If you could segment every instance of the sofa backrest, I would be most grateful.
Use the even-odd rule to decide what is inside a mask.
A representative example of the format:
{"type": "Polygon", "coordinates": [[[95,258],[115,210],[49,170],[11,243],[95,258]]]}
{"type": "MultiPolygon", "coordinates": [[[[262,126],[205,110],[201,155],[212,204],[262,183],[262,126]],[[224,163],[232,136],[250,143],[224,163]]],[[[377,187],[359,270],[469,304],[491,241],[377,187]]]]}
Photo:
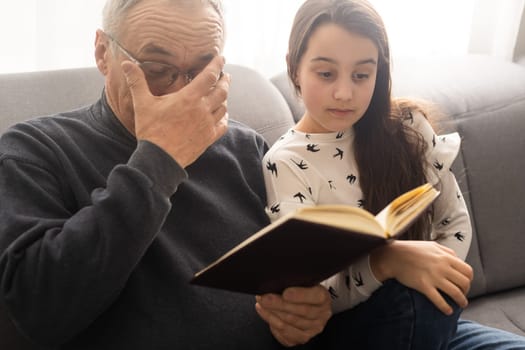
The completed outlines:
{"type": "Polygon", "coordinates": [[[96,100],[101,94],[103,83],[103,78],[96,68],[81,68],[77,69],[7,74],[0,75],[0,134],[11,124],[33,117],[65,111],[89,104],[96,100]]]}
{"type": "MultiPolygon", "coordinates": [[[[0,134],[11,124],[36,116],[46,115],[66,111],[93,103],[101,96],[104,80],[97,67],[38,72],[0,75],[0,134]]],[[[226,64],[225,71],[231,74],[232,79],[228,101],[229,116],[252,127],[263,135],[271,144],[294,123],[291,112],[286,101],[275,86],[267,79],[253,69],[233,64],[226,64]]]]}
{"type": "MultiPolygon", "coordinates": [[[[470,293],[471,297],[525,285],[525,217],[524,213],[525,201],[525,118],[525,67],[495,58],[474,55],[461,57],[417,59],[404,58],[393,61],[393,96],[423,99],[436,105],[444,115],[432,121],[437,130],[445,133],[458,130],[462,138],[461,152],[456,161],[453,168],[467,203],[473,224],[474,236],[467,260],[474,268],[475,276],[470,293]]],[[[271,79],[287,100],[297,121],[305,109],[292,90],[286,74],[282,73],[271,79]]]]}

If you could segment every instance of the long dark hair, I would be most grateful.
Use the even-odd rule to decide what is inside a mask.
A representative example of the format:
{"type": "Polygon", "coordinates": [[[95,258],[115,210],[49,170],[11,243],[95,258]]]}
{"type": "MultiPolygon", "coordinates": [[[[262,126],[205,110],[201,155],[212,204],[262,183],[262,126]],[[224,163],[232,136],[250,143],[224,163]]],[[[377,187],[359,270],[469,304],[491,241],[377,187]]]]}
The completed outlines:
{"type": "MultiPolygon", "coordinates": [[[[314,31],[321,25],[328,23],[336,23],[350,32],[356,33],[369,39],[375,44],[378,50],[378,62],[375,89],[368,109],[363,116],[354,126],[355,133],[354,146],[356,160],[360,176],[359,181],[364,197],[364,207],[374,214],[379,212],[383,207],[400,194],[426,182],[425,170],[426,166],[425,153],[428,147],[420,134],[402,121],[411,117],[411,113],[422,112],[426,116],[419,105],[409,100],[393,100],[391,94],[390,52],[386,30],[382,19],[372,6],[365,0],[307,0],[297,12],[290,35],[287,60],[289,77],[298,95],[300,95],[300,87],[296,82],[299,63],[307,48],[309,39],[314,31]]],[[[430,214],[419,219],[406,233],[405,238],[410,239],[428,240],[430,233],[430,214]]]]}

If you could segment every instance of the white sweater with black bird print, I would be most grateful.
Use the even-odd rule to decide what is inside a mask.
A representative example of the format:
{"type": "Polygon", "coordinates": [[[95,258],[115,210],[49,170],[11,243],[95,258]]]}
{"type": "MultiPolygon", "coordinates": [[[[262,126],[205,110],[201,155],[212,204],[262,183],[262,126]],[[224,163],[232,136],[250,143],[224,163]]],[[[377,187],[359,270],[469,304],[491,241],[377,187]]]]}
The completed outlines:
{"type": "MultiPolygon", "coordinates": [[[[343,132],[308,134],[291,129],[278,140],[266,154],[263,160],[263,169],[267,194],[267,213],[272,221],[300,207],[324,204],[342,204],[363,206],[363,195],[360,187],[358,169],[352,149],[354,134],[351,128],[343,132]]],[[[412,118],[406,121],[423,136],[428,143],[426,176],[430,183],[439,184],[440,195],[433,205],[433,217],[431,238],[443,245],[453,249],[460,258],[465,259],[471,242],[471,223],[466,205],[454,175],[450,169],[460,147],[460,138],[458,134],[436,135],[431,125],[421,113],[414,113],[412,118]]],[[[321,283],[330,291],[334,313],[346,310],[364,301],[378,288],[382,285],[374,276],[369,265],[369,256],[364,256],[351,266],[321,283]]]]}

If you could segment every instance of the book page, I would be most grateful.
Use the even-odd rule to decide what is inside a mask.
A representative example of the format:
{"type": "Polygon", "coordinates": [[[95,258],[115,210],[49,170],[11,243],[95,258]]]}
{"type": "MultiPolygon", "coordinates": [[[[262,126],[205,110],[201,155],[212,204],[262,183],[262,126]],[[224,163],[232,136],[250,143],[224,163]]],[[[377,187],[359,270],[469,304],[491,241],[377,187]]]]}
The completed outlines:
{"type": "Polygon", "coordinates": [[[426,184],[418,187],[402,195],[395,199],[376,216],[377,221],[384,227],[388,237],[391,237],[404,231],[434,200],[440,193],[431,184],[426,184]]]}
{"type": "Polygon", "coordinates": [[[313,207],[300,208],[294,216],[302,219],[306,221],[329,225],[340,228],[385,237],[382,225],[378,223],[375,217],[370,213],[363,209],[344,205],[320,205],[313,207]]]}

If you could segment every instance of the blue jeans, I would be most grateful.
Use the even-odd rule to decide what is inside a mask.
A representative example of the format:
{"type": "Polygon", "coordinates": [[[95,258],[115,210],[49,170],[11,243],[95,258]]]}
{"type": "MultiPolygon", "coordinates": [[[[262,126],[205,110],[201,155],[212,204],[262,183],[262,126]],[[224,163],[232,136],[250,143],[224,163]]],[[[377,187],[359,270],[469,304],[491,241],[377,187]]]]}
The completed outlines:
{"type": "Polygon", "coordinates": [[[525,338],[506,331],[481,325],[477,323],[460,319],[458,323],[457,331],[449,346],[449,350],[525,350],[525,338]]]}
{"type": "Polygon", "coordinates": [[[458,319],[462,310],[446,296],[447,301],[454,307],[454,313],[447,317],[431,303],[427,297],[412,289],[406,287],[394,280],[389,280],[365,302],[347,311],[334,315],[327,324],[324,332],[315,338],[308,344],[298,349],[340,350],[338,349],[359,350],[371,349],[376,350],[386,349],[394,350],[525,350],[525,338],[493,328],[486,327],[476,323],[458,319]]]}

